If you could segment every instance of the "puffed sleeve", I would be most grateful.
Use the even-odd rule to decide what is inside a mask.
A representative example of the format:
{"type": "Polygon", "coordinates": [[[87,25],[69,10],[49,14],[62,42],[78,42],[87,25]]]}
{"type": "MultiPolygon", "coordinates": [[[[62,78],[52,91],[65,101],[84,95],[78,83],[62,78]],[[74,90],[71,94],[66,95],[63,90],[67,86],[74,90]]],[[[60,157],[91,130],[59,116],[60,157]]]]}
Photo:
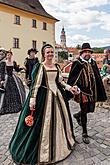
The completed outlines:
{"type": "Polygon", "coordinates": [[[69,91],[71,87],[71,85],[67,84],[64,79],[63,74],[60,67],[59,66],[58,64],[57,67],[59,71],[59,76],[58,80],[60,84],[61,84],[63,88],[66,88],[64,89],[69,91]]]}
{"type": "Polygon", "coordinates": [[[5,77],[6,65],[5,61],[1,61],[0,64],[0,81],[5,81],[5,77]]]}
{"type": "Polygon", "coordinates": [[[35,82],[34,85],[32,89],[32,94],[30,100],[30,105],[33,104],[35,104],[35,101],[38,89],[40,86],[42,81],[43,73],[43,68],[41,64],[39,68],[39,69],[35,78],[35,82]]]}

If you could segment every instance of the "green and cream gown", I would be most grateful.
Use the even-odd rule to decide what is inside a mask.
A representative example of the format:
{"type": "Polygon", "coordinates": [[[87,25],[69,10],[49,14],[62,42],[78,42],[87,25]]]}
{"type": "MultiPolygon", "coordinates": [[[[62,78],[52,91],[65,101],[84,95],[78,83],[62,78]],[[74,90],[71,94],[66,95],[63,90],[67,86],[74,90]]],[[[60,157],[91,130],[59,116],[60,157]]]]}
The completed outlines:
{"type": "Polygon", "coordinates": [[[15,132],[11,140],[9,147],[10,151],[15,162],[34,165],[37,164],[48,164],[57,162],[63,160],[70,154],[74,147],[75,141],[73,130],[72,118],[70,113],[69,106],[65,93],[65,89],[68,89],[68,85],[64,82],[58,65],[56,64],[54,70],[48,70],[41,64],[37,64],[34,69],[32,75],[32,79],[33,79],[31,88],[28,96],[21,113],[19,119],[15,132]],[[34,113],[34,124],[30,127],[26,125],[24,121],[26,116],[30,114],[29,104],[31,99],[35,97],[36,102],[36,109],[34,113]]]}

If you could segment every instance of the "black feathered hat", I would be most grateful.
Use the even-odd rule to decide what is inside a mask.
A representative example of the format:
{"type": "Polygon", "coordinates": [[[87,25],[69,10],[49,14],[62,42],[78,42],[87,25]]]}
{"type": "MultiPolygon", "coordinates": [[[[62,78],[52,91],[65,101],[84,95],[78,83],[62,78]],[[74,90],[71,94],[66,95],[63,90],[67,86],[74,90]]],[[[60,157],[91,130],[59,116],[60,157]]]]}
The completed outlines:
{"type": "Polygon", "coordinates": [[[29,49],[27,53],[28,53],[29,56],[30,54],[30,52],[35,52],[36,55],[38,51],[38,50],[34,48],[30,48],[32,49],[29,49]]]}
{"type": "Polygon", "coordinates": [[[83,42],[82,47],[80,51],[80,55],[85,51],[91,51],[89,52],[93,53],[93,49],[92,51],[91,47],[89,43],[84,43],[83,42]]]}

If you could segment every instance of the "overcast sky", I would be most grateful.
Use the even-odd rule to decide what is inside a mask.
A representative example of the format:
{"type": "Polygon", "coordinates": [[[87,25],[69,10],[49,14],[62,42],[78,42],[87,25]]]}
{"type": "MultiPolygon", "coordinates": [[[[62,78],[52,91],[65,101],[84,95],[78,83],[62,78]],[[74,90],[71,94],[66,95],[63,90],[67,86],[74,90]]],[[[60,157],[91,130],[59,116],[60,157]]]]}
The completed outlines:
{"type": "Polygon", "coordinates": [[[40,0],[41,3],[47,12],[56,18],[60,20],[60,21],[56,23],[56,42],[60,44],[60,35],[62,27],[64,26],[67,38],[67,46],[71,46],[75,47],[78,44],[82,45],[83,42],[90,42],[91,46],[94,47],[102,46],[106,46],[110,45],[110,0],[40,0]]]}

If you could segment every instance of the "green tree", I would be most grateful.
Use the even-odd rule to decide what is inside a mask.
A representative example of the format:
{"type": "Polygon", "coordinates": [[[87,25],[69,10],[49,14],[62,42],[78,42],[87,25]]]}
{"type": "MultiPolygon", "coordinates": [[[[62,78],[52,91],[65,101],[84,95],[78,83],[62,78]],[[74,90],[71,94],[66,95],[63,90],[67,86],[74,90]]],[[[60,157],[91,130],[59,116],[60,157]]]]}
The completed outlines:
{"type": "Polygon", "coordinates": [[[62,51],[60,52],[58,52],[58,62],[63,62],[63,60],[68,59],[68,52],[62,51]]]}
{"type": "Polygon", "coordinates": [[[76,49],[80,50],[81,49],[81,45],[78,44],[76,47],[76,49]]]}
{"type": "Polygon", "coordinates": [[[99,48],[95,47],[97,48],[92,48],[93,52],[96,53],[103,53],[104,49],[105,48],[99,48]]]}

